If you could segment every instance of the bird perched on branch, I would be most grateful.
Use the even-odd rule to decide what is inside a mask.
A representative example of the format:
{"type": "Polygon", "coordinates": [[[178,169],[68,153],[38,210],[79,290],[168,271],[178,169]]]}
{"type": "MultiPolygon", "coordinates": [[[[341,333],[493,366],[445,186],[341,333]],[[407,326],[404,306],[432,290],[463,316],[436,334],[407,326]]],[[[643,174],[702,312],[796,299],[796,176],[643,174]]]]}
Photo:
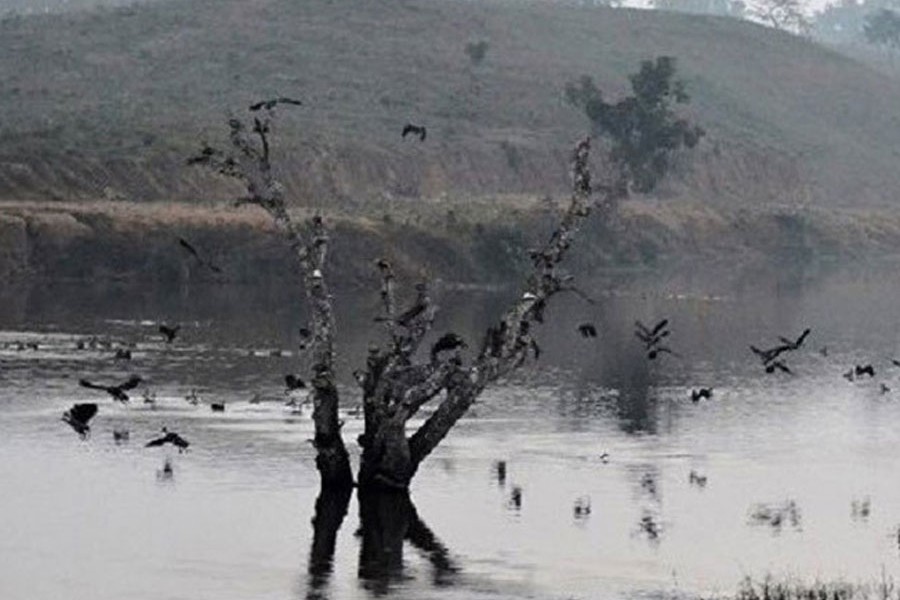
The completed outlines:
{"type": "Polygon", "coordinates": [[[407,123],[403,128],[401,137],[404,138],[409,134],[413,134],[418,136],[420,141],[423,142],[425,141],[427,133],[425,126],[415,125],[411,123],[407,123]]]}
{"type": "Polygon", "coordinates": [[[286,387],[288,392],[292,391],[306,388],[306,383],[299,377],[293,374],[287,374],[284,378],[286,387]]]}
{"type": "Polygon", "coordinates": [[[62,420],[69,425],[80,435],[82,439],[86,438],[90,432],[89,421],[95,416],[98,411],[97,403],[76,403],[62,415],[62,420]]]}
{"type": "Polygon", "coordinates": [[[172,343],[177,335],[180,329],[180,325],[169,326],[165,324],[159,324],[158,330],[165,338],[166,343],[172,343]]]}
{"type": "Polygon", "coordinates": [[[279,97],[277,98],[260,101],[250,105],[248,110],[255,112],[261,109],[270,110],[274,108],[279,104],[286,104],[299,106],[303,103],[298,100],[286,97],[279,97]]]}
{"type": "Polygon", "coordinates": [[[152,440],[145,444],[145,447],[158,447],[169,443],[178,448],[180,454],[189,447],[190,443],[178,434],[177,433],[168,431],[166,427],[162,427],[163,436],[152,440]]]}
{"type": "Polygon", "coordinates": [[[105,391],[116,400],[122,402],[127,402],[130,398],[126,392],[136,388],[143,381],[141,377],[133,374],[127,381],[117,385],[107,386],[95,384],[85,379],[80,379],[79,384],[83,387],[105,391]]]}
{"type": "Polygon", "coordinates": [[[442,352],[454,350],[461,348],[468,348],[467,343],[459,336],[455,333],[451,332],[445,334],[435,342],[431,349],[431,358],[432,362],[436,361],[438,356],[442,352]]]}

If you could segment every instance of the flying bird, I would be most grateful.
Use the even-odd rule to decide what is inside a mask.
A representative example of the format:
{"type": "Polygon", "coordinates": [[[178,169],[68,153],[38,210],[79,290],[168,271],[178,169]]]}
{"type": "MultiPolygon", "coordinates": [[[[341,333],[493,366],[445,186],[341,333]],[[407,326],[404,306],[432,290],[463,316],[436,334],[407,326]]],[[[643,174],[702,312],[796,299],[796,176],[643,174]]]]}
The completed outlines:
{"type": "Polygon", "coordinates": [[[177,335],[180,329],[180,325],[169,326],[165,324],[159,324],[158,330],[165,338],[166,343],[172,343],[177,335]]]}
{"type": "Polygon", "coordinates": [[[780,335],[779,340],[790,350],[797,350],[801,347],[805,340],[808,335],[810,334],[811,330],[810,328],[806,328],[802,333],[795,341],[791,341],[791,340],[781,336],[780,335]]]}
{"type": "Polygon", "coordinates": [[[875,372],[874,367],[870,364],[864,365],[866,366],[855,365],[854,370],[855,376],[859,377],[863,375],[868,375],[871,377],[875,377],[875,372]]]}
{"type": "Polygon", "coordinates": [[[126,392],[135,388],[143,381],[141,377],[133,374],[127,381],[117,385],[107,386],[95,384],[85,379],[80,379],[79,384],[83,387],[105,391],[109,394],[116,400],[121,402],[125,402],[129,401],[129,397],[126,392]]]}
{"type": "Polygon", "coordinates": [[[597,332],[596,328],[593,324],[589,323],[584,323],[578,326],[578,330],[582,337],[587,338],[597,338],[597,332]]]}
{"type": "Polygon", "coordinates": [[[196,248],[183,238],[179,238],[179,243],[181,247],[195,258],[201,266],[208,268],[211,271],[217,273],[222,273],[222,269],[209,260],[202,257],[196,248]]]}
{"type": "Polygon", "coordinates": [[[178,434],[177,433],[168,431],[166,427],[162,427],[162,432],[164,435],[148,442],[144,447],[158,447],[169,443],[177,447],[180,453],[184,451],[189,447],[190,443],[178,434]]]}
{"type": "Polygon", "coordinates": [[[62,420],[68,424],[80,435],[82,439],[86,438],[90,432],[89,421],[98,413],[98,408],[96,403],[76,403],[62,415],[62,420]]]}
{"type": "Polygon", "coordinates": [[[265,100],[257,102],[249,106],[249,110],[255,112],[261,109],[270,110],[274,108],[279,104],[287,104],[299,106],[303,104],[298,100],[286,97],[279,97],[273,99],[265,100]]]}
{"type": "Polygon", "coordinates": [[[407,123],[403,128],[401,137],[404,138],[409,134],[413,134],[418,136],[420,141],[423,142],[425,141],[427,133],[425,126],[415,125],[411,123],[407,123]]]}
{"type": "Polygon", "coordinates": [[[792,370],[782,361],[778,360],[774,360],[765,366],[765,373],[772,374],[777,369],[782,372],[789,374],[793,374],[792,370]]]}
{"type": "Polygon", "coordinates": [[[670,335],[670,331],[667,328],[669,322],[668,319],[663,319],[656,324],[653,328],[647,328],[640,320],[635,321],[635,336],[643,342],[649,360],[654,360],[662,353],[676,354],[669,348],[661,345],[662,340],[670,335]]]}

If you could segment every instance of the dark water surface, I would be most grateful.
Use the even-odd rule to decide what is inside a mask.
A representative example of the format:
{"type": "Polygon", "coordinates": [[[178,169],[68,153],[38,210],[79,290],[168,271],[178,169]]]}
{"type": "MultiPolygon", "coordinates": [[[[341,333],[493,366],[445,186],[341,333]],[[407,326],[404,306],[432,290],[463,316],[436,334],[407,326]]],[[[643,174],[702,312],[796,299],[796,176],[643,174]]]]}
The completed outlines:
{"type": "MultiPolygon", "coordinates": [[[[366,561],[355,498],[339,531],[331,571],[310,565],[317,484],[308,411],[295,415],[284,404],[282,375],[298,369],[296,330],[304,311],[287,288],[216,287],[151,290],[115,286],[51,285],[0,290],[0,599],[361,598],[386,594],[401,598],[594,598],[733,592],[744,576],[863,581],[900,574],[897,534],[900,516],[900,371],[889,359],[900,356],[899,284],[892,270],[815,274],[704,274],[631,278],[595,284],[593,307],[572,296],[552,307],[538,336],[546,353],[518,379],[491,389],[424,465],[411,490],[420,543],[408,542],[387,569],[366,561]],[[814,328],[805,348],[788,358],[795,375],[765,375],[746,345],[773,345],[781,333],[796,335],[806,326],[814,328]],[[681,355],[648,364],[632,334],[634,319],[650,320],[671,318],[671,345],[681,355]],[[80,376],[101,382],[123,380],[133,372],[147,380],[127,406],[77,385],[80,376]],[[83,442],[58,417],[78,400],[100,403],[91,438],[83,442]],[[76,341],[94,335],[136,344],[131,362],[115,361],[111,349],[76,350],[76,341]],[[189,453],[142,447],[165,425],[192,441],[189,453]],[[851,383],[841,376],[851,365],[872,362],[878,375],[851,383]],[[159,321],[182,323],[183,331],[171,347],[154,332],[159,321]],[[574,330],[584,320],[597,324],[599,339],[581,339],[574,330]],[[713,400],[691,403],[690,389],[712,385],[713,400]],[[129,428],[130,442],[116,446],[111,432],[129,428]],[[498,483],[494,463],[507,461],[506,481],[498,483]],[[209,402],[227,402],[226,413],[211,413],[209,402]],[[160,474],[167,457],[175,470],[170,480],[160,474]],[[590,504],[590,515],[575,515],[577,501],[590,504]],[[145,388],[156,394],[155,407],[142,401],[145,388]],[[193,389],[201,401],[195,407],[184,398],[193,389]],[[520,507],[510,500],[516,486],[522,491],[520,507]],[[39,349],[16,349],[34,340],[39,349]]],[[[344,394],[349,408],[358,400],[350,375],[378,334],[370,319],[378,309],[375,293],[338,293],[344,394]]],[[[473,340],[509,299],[502,294],[444,291],[439,299],[444,307],[435,335],[453,328],[473,340]]],[[[351,450],[362,423],[347,414],[345,432],[351,450]]]]}

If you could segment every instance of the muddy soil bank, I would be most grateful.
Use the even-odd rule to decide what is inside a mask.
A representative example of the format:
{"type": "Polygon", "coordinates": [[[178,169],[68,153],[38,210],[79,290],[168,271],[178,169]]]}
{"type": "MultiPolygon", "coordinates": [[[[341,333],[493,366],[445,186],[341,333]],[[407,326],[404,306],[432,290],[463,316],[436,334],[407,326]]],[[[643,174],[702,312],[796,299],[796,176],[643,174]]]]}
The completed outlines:
{"type": "MultiPolygon", "coordinates": [[[[266,215],[257,209],[175,204],[0,202],[0,274],[6,281],[49,279],[131,280],[179,283],[195,281],[253,282],[294,278],[296,271],[283,242],[266,215]],[[204,267],[179,245],[179,238],[184,238],[221,269],[221,274],[204,267]]],[[[734,210],[681,202],[626,202],[613,218],[594,217],[571,256],[570,269],[583,278],[608,268],[657,268],[684,262],[719,265],[854,260],[900,255],[900,211],[861,211],[771,206],[734,210]]],[[[527,249],[542,240],[555,219],[555,205],[537,200],[509,205],[496,198],[489,211],[482,205],[447,202],[411,210],[326,215],[333,227],[331,261],[333,282],[343,287],[364,287],[375,281],[373,259],[383,256],[390,258],[405,276],[439,278],[448,282],[501,284],[512,281],[526,268],[527,249]]]]}

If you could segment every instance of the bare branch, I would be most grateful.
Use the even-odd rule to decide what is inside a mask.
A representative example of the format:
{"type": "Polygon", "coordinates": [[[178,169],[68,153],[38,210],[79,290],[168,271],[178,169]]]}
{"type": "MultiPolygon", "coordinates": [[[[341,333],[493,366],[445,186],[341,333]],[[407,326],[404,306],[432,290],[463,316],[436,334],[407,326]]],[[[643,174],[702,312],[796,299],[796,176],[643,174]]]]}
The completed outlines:
{"type": "Polygon", "coordinates": [[[338,414],[339,399],[335,383],[334,364],[334,343],[336,329],[331,297],[325,277],[328,237],[324,222],[319,215],[310,219],[306,232],[289,216],[283,196],[283,188],[273,175],[270,159],[270,141],[271,107],[263,106],[268,113],[263,117],[254,117],[252,131],[260,141],[258,149],[252,142],[242,121],[236,118],[229,119],[229,138],[234,151],[247,160],[241,161],[236,157],[206,145],[198,156],[189,160],[189,164],[198,164],[239,179],[245,183],[248,194],[239,200],[238,204],[254,204],[267,211],[287,239],[301,269],[305,293],[311,309],[312,339],[310,343],[314,410],[316,461],[324,487],[341,487],[353,484],[349,460],[341,435],[338,414]]]}
{"type": "Polygon", "coordinates": [[[533,271],[520,298],[508,309],[498,325],[488,329],[482,349],[473,366],[461,377],[457,376],[447,387],[447,396],[434,413],[410,438],[409,443],[413,471],[424,460],[468,409],[487,385],[520,367],[531,354],[540,352],[531,334],[532,323],[541,322],[547,301],[558,292],[574,290],[573,286],[567,284],[571,278],[558,273],[558,265],[564,258],[581,227],[591,212],[591,179],[588,163],[590,148],[590,137],[577,144],[573,154],[573,190],[569,205],[558,226],[542,249],[533,253],[533,271]]]}

